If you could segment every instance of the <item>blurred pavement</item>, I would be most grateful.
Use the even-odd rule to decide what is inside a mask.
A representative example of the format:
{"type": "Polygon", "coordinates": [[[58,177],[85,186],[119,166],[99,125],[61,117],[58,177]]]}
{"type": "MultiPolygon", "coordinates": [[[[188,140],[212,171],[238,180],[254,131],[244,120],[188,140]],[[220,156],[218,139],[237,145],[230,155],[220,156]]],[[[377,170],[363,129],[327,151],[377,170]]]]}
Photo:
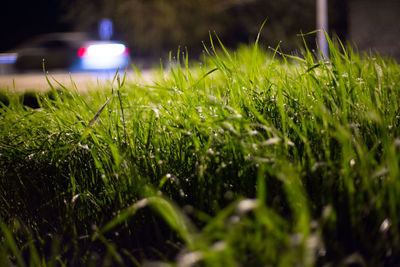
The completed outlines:
{"type": "MultiPolygon", "coordinates": [[[[73,84],[75,84],[77,89],[81,92],[85,92],[91,89],[102,88],[111,82],[116,72],[80,72],[74,73],[56,72],[54,73],[49,73],[47,76],[54,88],[61,87],[58,83],[59,83],[68,88],[73,88],[73,84]]],[[[50,87],[43,73],[37,72],[38,73],[16,74],[12,74],[0,75],[0,90],[6,90],[20,92],[35,90],[44,91],[48,90],[50,87]]],[[[146,81],[151,81],[152,70],[141,71],[142,78],[146,81]]],[[[127,81],[135,80],[138,76],[133,72],[127,72],[127,81]]],[[[120,73],[121,79],[125,73],[120,73]]]]}

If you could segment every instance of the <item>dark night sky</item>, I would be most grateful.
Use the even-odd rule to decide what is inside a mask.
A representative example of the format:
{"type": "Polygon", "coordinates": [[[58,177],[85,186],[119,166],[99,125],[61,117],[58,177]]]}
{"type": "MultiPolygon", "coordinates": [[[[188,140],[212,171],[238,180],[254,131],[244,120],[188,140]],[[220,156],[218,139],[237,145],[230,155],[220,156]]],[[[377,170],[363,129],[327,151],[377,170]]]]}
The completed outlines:
{"type": "Polygon", "coordinates": [[[14,47],[23,41],[38,34],[52,32],[65,31],[69,29],[69,25],[60,21],[64,13],[65,15],[65,8],[62,7],[60,0],[23,0],[11,1],[5,1],[1,4],[0,29],[0,52],[7,50],[14,47]]]}

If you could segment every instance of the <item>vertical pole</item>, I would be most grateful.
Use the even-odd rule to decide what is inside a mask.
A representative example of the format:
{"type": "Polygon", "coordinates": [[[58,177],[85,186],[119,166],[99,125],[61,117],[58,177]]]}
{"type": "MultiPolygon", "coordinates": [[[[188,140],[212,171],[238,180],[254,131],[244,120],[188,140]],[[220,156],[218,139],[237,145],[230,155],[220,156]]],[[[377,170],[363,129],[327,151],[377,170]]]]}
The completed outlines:
{"type": "Polygon", "coordinates": [[[329,51],[328,42],[325,36],[325,35],[324,31],[328,33],[328,8],[327,1],[329,0],[317,0],[317,15],[316,13],[317,21],[317,43],[318,47],[321,52],[324,59],[327,60],[329,56],[329,51]]]}

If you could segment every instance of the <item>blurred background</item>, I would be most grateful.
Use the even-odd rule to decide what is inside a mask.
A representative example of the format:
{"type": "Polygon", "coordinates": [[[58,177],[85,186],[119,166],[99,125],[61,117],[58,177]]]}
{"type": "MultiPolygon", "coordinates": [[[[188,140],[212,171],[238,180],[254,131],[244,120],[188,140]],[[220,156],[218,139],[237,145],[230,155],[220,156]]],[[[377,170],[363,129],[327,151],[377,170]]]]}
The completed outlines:
{"type": "MultiPolygon", "coordinates": [[[[20,0],[2,2],[2,14],[0,18],[0,53],[11,49],[25,40],[42,33],[79,31],[90,32],[94,36],[98,34],[99,21],[108,17],[113,23],[113,34],[111,38],[124,41],[130,49],[131,57],[159,58],[171,51],[176,51],[177,47],[187,48],[191,55],[198,55],[202,49],[202,41],[208,42],[208,34],[215,31],[227,47],[234,48],[241,43],[247,43],[254,40],[264,19],[268,20],[262,32],[262,44],[275,46],[281,41],[282,50],[290,51],[298,46],[302,39],[297,36],[300,32],[306,33],[316,29],[316,0],[149,0],[92,0],[88,1],[74,0],[20,0]]],[[[361,50],[376,49],[385,55],[400,57],[399,43],[400,29],[398,15],[400,11],[400,0],[328,0],[329,12],[329,33],[335,33],[344,41],[356,42],[361,50]]],[[[315,36],[307,37],[310,46],[315,47],[315,36]]]]}
{"type": "MultiPolygon", "coordinates": [[[[83,31],[97,34],[99,21],[104,18],[110,18],[113,22],[113,38],[121,40],[127,43],[132,52],[132,56],[158,57],[178,47],[187,48],[193,55],[202,50],[202,41],[207,42],[209,31],[216,32],[227,46],[233,48],[240,43],[247,43],[254,40],[263,22],[267,17],[268,21],[262,32],[263,43],[274,46],[281,40],[283,49],[291,49],[296,47],[301,39],[296,36],[300,32],[306,33],[315,29],[315,0],[282,0],[278,1],[256,0],[110,0],[93,0],[89,1],[71,0],[20,0],[3,3],[1,21],[1,36],[0,51],[11,49],[26,39],[42,33],[70,31],[83,31]]],[[[345,0],[329,0],[330,26],[341,38],[345,38],[347,33],[347,6],[345,0]]]]}

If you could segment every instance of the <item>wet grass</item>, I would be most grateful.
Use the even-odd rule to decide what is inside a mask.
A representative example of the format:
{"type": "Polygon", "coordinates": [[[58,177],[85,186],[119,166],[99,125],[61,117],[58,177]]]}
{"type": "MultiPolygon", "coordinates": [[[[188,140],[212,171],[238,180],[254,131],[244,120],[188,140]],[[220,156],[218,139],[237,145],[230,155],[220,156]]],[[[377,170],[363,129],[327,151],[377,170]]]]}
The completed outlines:
{"type": "Polygon", "coordinates": [[[400,67],[392,60],[373,55],[360,56],[352,49],[330,43],[330,61],[320,60],[305,47],[300,57],[279,54],[279,49],[266,50],[257,44],[230,52],[215,37],[201,63],[192,65],[186,55],[179,53],[168,71],[156,70],[152,85],[143,81],[125,82],[123,75],[118,76],[105,87],[81,96],[76,89],[54,84],[51,93],[32,95],[34,107],[24,105],[19,96],[6,93],[0,105],[0,265],[37,266],[125,266],[160,263],[182,266],[311,266],[315,265],[388,266],[400,264],[399,220],[400,196],[400,67]]]}

